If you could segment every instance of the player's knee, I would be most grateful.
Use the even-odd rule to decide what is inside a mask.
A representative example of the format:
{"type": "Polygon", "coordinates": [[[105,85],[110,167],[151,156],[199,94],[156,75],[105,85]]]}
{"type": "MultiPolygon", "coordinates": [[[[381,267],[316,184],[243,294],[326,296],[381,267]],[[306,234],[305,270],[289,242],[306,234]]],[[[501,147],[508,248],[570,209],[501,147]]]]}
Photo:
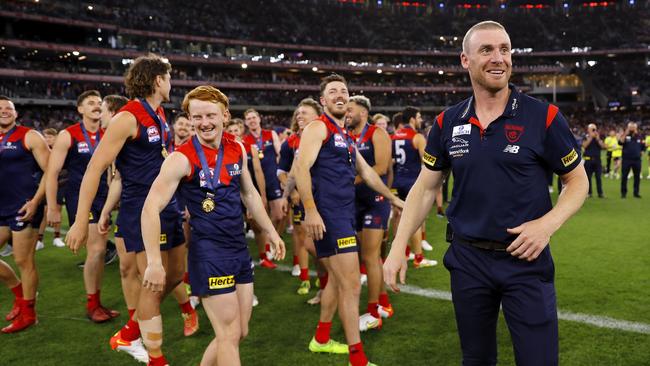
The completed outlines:
{"type": "Polygon", "coordinates": [[[34,266],[34,260],[32,256],[30,255],[16,255],[14,251],[14,260],[16,265],[23,270],[31,268],[35,267],[34,266]]]}
{"type": "Polygon", "coordinates": [[[137,269],[136,264],[130,261],[120,261],[120,274],[121,278],[128,279],[137,279],[137,269]]]}

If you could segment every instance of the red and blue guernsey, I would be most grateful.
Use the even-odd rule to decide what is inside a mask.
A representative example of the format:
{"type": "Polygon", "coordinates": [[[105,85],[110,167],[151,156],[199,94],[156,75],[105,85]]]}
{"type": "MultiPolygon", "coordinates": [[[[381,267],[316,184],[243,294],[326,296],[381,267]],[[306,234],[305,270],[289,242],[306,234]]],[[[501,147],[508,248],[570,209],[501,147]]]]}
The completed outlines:
{"type": "Polygon", "coordinates": [[[322,145],[316,160],[311,168],[312,185],[313,195],[318,211],[323,218],[354,219],[355,213],[355,196],[354,181],[356,174],[356,152],[354,148],[354,140],[332,120],[324,113],[319,118],[325,125],[327,129],[327,135],[322,145]]]}
{"type": "MultiPolygon", "coordinates": [[[[252,165],[251,146],[256,144],[265,180],[266,186],[266,194],[269,201],[281,198],[282,193],[277,175],[277,168],[278,168],[276,151],[273,142],[273,134],[271,130],[262,129],[260,136],[256,137],[249,133],[244,136],[242,140],[247,153],[249,156],[249,168],[252,173],[252,165]]],[[[251,175],[255,183],[254,174],[251,175]]]]}
{"type": "MultiPolygon", "coordinates": [[[[418,133],[409,125],[397,130],[391,137],[393,144],[393,150],[392,154],[394,159],[394,176],[393,187],[398,189],[398,191],[403,190],[407,193],[415,182],[420,172],[422,164],[420,154],[414,143],[414,138],[418,133]]],[[[405,198],[401,193],[400,191],[400,197],[405,198]]]]}
{"type": "MultiPolygon", "coordinates": [[[[375,159],[374,148],[372,138],[377,128],[375,125],[366,124],[365,126],[358,136],[351,134],[352,138],[355,140],[356,148],[367,163],[372,167],[376,165],[375,159]]],[[[356,199],[367,202],[375,201],[378,194],[364,183],[361,183],[356,186],[356,199]]],[[[382,181],[386,184],[387,180],[387,173],[381,176],[382,181]]]]}
{"type": "Polygon", "coordinates": [[[278,165],[278,171],[286,172],[287,173],[291,170],[294,160],[297,155],[298,150],[300,142],[300,137],[296,134],[291,134],[282,144],[280,152],[280,157],[278,165]]]}
{"type": "Polygon", "coordinates": [[[446,213],[455,236],[468,241],[484,240],[507,243],[515,239],[517,235],[510,235],[506,230],[542,216],[552,208],[546,177],[549,169],[560,175],[567,174],[581,163],[580,150],[569,128],[568,123],[556,106],[543,102],[517,92],[511,84],[508,103],[502,115],[483,129],[476,115],[472,97],[438,115],[429,135],[423,161],[427,168],[437,171],[451,168],[454,178],[452,199],[446,213]]]}
{"type": "Polygon", "coordinates": [[[188,257],[190,261],[204,261],[216,259],[248,257],[247,245],[243,230],[244,224],[240,192],[242,171],[244,162],[241,145],[237,143],[234,136],[223,132],[220,146],[218,150],[200,144],[199,139],[195,135],[191,142],[178,147],[177,151],[185,156],[189,161],[191,168],[191,173],[180,182],[179,191],[185,202],[190,214],[190,225],[192,229],[191,241],[188,257]],[[197,151],[197,146],[201,148],[209,168],[209,176],[207,176],[202,166],[200,155],[197,151]],[[218,171],[218,182],[214,182],[215,169],[218,171]],[[212,201],[209,205],[205,204],[207,199],[212,201]]]}
{"type": "Polygon", "coordinates": [[[43,173],[30,150],[25,146],[25,136],[31,129],[21,126],[15,126],[4,134],[0,134],[0,176],[5,181],[0,190],[0,217],[9,217],[12,219],[17,215],[17,211],[24,205],[26,201],[32,199],[36,192],[43,173]]]}

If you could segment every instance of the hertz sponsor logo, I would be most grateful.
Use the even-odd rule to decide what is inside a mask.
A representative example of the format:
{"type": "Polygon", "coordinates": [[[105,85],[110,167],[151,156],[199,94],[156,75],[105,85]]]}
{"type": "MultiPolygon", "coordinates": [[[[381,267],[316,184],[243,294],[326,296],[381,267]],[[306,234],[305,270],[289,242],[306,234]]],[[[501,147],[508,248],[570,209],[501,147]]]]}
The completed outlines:
{"type": "Polygon", "coordinates": [[[425,152],[423,156],[423,159],[424,163],[433,167],[434,166],[437,159],[436,157],[429,154],[430,153],[425,152]]]}
{"type": "Polygon", "coordinates": [[[348,237],[337,239],[337,244],[339,249],[342,249],[350,247],[356,246],[357,243],[355,235],[354,236],[348,237]]]}
{"type": "Polygon", "coordinates": [[[562,158],[562,162],[565,167],[567,167],[578,159],[578,154],[575,149],[572,149],[567,155],[562,158]]]}
{"type": "Polygon", "coordinates": [[[89,220],[94,220],[94,217],[92,212],[89,212],[89,220]]]}
{"type": "Polygon", "coordinates": [[[214,277],[210,277],[208,280],[209,285],[209,289],[213,290],[216,289],[222,289],[232,287],[236,284],[235,283],[234,275],[228,275],[230,276],[214,277]]]}
{"type": "Polygon", "coordinates": [[[168,244],[167,243],[167,238],[166,234],[161,234],[160,237],[160,245],[168,244]]]}

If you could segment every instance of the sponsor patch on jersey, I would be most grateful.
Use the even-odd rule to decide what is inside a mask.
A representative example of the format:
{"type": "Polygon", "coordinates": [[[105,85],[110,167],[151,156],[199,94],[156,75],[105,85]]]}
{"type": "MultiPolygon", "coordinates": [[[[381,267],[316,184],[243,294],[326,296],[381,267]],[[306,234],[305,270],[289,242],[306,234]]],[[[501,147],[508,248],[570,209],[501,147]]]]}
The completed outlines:
{"type": "Polygon", "coordinates": [[[147,134],[149,143],[150,142],[156,142],[160,141],[160,135],[157,127],[153,126],[151,126],[147,128],[147,134]]]}
{"type": "Polygon", "coordinates": [[[88,145],[85,141],[82,141],[77,143],[77,152],[80,153],[90,153],[90,149],[88,145]]]}
{"type": "Polygon", "coordinates": [[[160,237],[160,241],[159,239],[160,245],[168,244],[167,243],[167,235],[165,234],[161,234],[160,237]]]}
{"type": "Polygon", "coordinates": [[[92,212],[89,212],[89,220],[94,220],[94,216],[92,212]]]}
{"type": "Polygon", "coordinates": [[[452,137],[454,137],[462,135],[470,135],[471,133],[471,124],[463,124],[465,125],[454,126],[453,130],[452,131],[452,137]]]}
{"type": "Polygon", "coordinates": [[[371,215],[365,215],[364,218],[364,224],[366,225],[370,225],[372,222],[373,216],[371,215]]]}
{"type": "MultiPolygon", "coordinates": [[[[17,146],[11,142],[7,142],[3,147],[0,147],[0,151],[9,150],[16,150],[17,148],[17,146]]],[[[2,141],[1,139],[0,142],[2,141]]]]}
{"type": "Polygon", "coordinates": [[[508,153],[514,154],[518,154],[520,147],[517,145],[512,145],[508,144],[504,149],[503,152],[508,153]]]}
{"type": "Polygon", "coordinates": [[[578,159],[578,154],[575,149],[572,149],[568,154],[561,159],[562,162],[565,167],[569,166],[570,165],[578,159]]]}
{"type": "MultiPolygon", "coordinates": [[[[206,179],[204,171],[202,169],[200,170],[199,171],[199,179],[200,187],[202,188],[207,186],[207,179],[206,179]]],[[[213,179],[214,174],[214,170],[213,168],[209,168],[210,175],[209,179],[213,179]]]]}
{"type": "Polygon", "coordinates": [[[428,165],[432,167],[435,165],[437,159],[438,158],[434,156],[426,152],[425,152],[423,156],[423,162],[428,165]]]}
{"type": "Polygon", "coordinates": [[[242,167],[237,163],[232,164],[226,165],[226,167],[230,176],[237,176],[242,174],[242,167]]]}
{"type": "Polygon", "coordinates": [[[234,275],[228,275],[230,276],[213,277],[209,277],[208,280],[209,289],[213,290],[216,289],[220,289],[229,288],[235,286],[235,282],[234,275]]]}
{"type": "Polygon", "coordinates": [[[347,144],[344,138],[341,134],[336,133],[335,135],[334,133],[334,142],[336,147],[338,147],[347,148],[347,144]]]}
{"type": "Polygon", "coordinates": [[[348,237],[337,239],[337,244],[339,249],[342,249],[356,246],[357,242],[355,235],[350,237],[348,237]]]}

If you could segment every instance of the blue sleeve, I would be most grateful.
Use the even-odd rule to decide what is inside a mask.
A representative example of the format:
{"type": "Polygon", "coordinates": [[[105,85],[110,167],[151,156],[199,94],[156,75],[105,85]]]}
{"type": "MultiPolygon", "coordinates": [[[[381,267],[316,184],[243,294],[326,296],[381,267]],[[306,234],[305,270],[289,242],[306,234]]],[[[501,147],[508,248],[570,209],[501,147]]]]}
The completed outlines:
{"type": "Polygon", "coordinates": [[[423,159],[424,166],[432,170],[437,171],[447,169],[451,166],[443,143],[443,128],[444,112],[437,116],[428,136],[423,159]]]}
{"type": "Polygon", "coordinates": [[[280,154],[280,158],[278,166],[278,171],[289,172],[291,168],[294,156],[293,155],[293,150],[289,146],[286,140],[281,146],[280,154]]]}
{"type": "Polygon", "coordinates": [[[549,105],[549,109],[547,113],[547,122],[546,135],[544,141],[544,151],[543,158],[548,165],[556,174],[561,175],[565,174],[571,171],[579,165],[581,161],[581,150],[569,127],[567,120],[553,105],[549,105]]]}

